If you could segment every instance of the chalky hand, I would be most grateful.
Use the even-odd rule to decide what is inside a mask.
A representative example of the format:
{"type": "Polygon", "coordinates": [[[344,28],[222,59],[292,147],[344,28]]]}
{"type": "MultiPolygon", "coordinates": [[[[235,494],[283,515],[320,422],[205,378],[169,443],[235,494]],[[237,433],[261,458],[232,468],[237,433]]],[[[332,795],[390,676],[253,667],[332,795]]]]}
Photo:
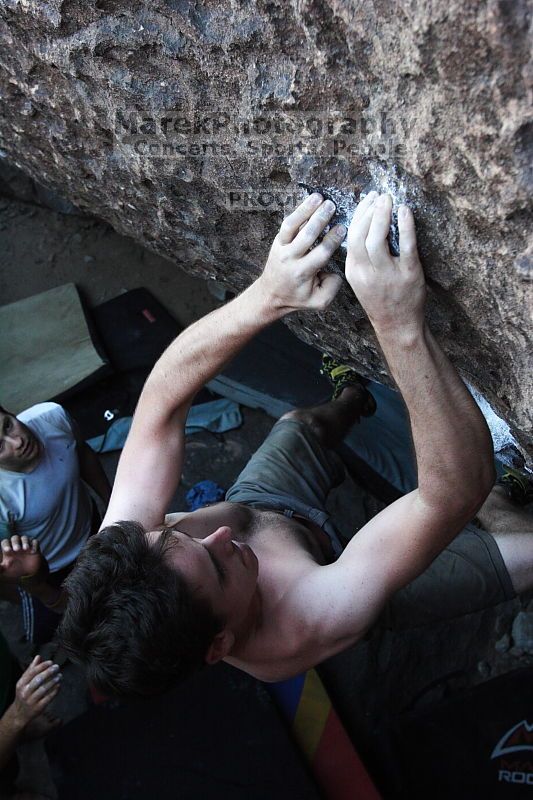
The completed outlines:
{"type": "Polygon", "coordinates": [[[426,291],[425,280],[417,249],[414,220],[411,210],[405,205],[400,206],[398,216],[400,247],[400,257],[391,256],[387,240],[391,217],[391,199],[389,195],[379,195],[372,191],[358,205],[348,231],[348,249],[346,261],[346,277],[357,298],[367,314],[377,334],[419,332],[423,326],[426,291]]]}
{"type": "Polygon", "coordinates": [[[16,692],[15,699],[10,708],[15,722],[22,727],[26,726],[40,715],[56,696],[60,688],[61,676],[59,666],[51,661],[42,661],[41,657],[37,655],[16,684],[16,692]]]}
{"type": "Polygon", "coordinates": [[[285,218],[271,248],[264,271],[259,280],[268,299],[273,305],[288,312],[299,309],[323,310],[330,304],[340,287],[342,279],[339,275],[322,271],[344,238],[346,231],[342,225],[336,226],[328,232],[317,246],[313,247],[335,213],[335,205],[330,201],[324,201],[320,194],[315,193],[310,196],[285,218]]]}

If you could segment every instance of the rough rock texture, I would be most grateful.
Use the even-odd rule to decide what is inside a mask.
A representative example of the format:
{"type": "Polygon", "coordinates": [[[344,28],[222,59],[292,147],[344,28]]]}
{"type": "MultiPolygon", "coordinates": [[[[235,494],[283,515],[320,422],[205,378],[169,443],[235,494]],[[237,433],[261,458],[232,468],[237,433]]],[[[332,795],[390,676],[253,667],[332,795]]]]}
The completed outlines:
{"type": "MultiPolygon", "coordinates": [[[[529,412],[531,405],[531,254],[526,237],[532,176],[528,156],[532,130],[527,6],[525,0],[407,2],[329,0],[267,1],[111,0],[3,0],[0,11],[0,93],[2,100],[0,146],[6,156],[77,206],[99,216],[191,272],[243,289],[259,272],[282,215],[304,192],[298,183],[358,192],[373,183],[412,203],[416,211],[420,244],[431,292],[430,313],[433,327],[457,367],[508,421],[524,452],[533,453],[529,412]]],[[[386,381],[369,324],[346,288],[331,310],[319,317],[304,314],[290,323],[302,337],[352,361],[365,373],[386,381]]]]}

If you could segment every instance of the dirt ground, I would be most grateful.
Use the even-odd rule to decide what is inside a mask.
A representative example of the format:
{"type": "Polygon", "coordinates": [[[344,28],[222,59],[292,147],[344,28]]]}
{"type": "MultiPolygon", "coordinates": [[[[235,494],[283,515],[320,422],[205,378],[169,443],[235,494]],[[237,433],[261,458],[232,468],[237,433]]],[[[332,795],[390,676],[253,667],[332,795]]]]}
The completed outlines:
{"type": "Polygon", "coordinates": [[[143,286],[150,290],[184,327],[218,305],[205,282],[188,275],[171,262],[141,247],[133,241],[117,234],[105,223],[84,217],[65,215],[25,202],[0,197],[0,296],[4,305],[70,282],[75,283],[90,306],[97,305],[127,290],[143,286]]]}
{"type": "MultiPolygon", "coordinates": [[[[533,664],[533,604],[527,597],[455,622],[455,626],[381,643],[373,656],[381,666],[373,675],[367,664],[371,643],[348,651],[325,664],[322,673],[347,729],[363,752],[371,750],[373,738],[379,734],[368,722],[368,716],[387,703],[395,714],[408,707],[429,707],[444,697],[520,667],[533,664]]],[[[114,232],[108,225],[93,219],[59,212],[38,205],[33,196],[22,200],[0,195],[0,296],[3,305],[68,282],[76,283],[91,306],[138,286],[145,286],[162,302],[183,326],[215,307],[219,301],[203,282],[187,275],[174,265],[114,232]]],[[[179,507],[187,488],[208,476],[227,488],[270,429],[273,421],[262,412],[244,409],[244,426],[220,437],[202,433],[189,437],[183,481],[176,500],[179,507]]],[[[23,746],[20,788],[33,789],[50,798],[57,797],[41,742],[23,746]]],[[[66,721],[82,713],[87,706],[87,687],[77,667],[65,663],[63,688],[53,710],[66,721]]],[[[23,639],[21,620],[16,608],[0,603],[0,625],[20,661],[28,661],[34,651],[23,639]]],[[[345,519],[350,519],[350,494],[355,488],[349,480],[332,499],[333,511],[345,519]]],[[[112,479],[116,465],[117,454],[104,456],[104,468],[112,479]]],[[[47,646],[43,654],[55,653],[52,646],[47,646]]]]}

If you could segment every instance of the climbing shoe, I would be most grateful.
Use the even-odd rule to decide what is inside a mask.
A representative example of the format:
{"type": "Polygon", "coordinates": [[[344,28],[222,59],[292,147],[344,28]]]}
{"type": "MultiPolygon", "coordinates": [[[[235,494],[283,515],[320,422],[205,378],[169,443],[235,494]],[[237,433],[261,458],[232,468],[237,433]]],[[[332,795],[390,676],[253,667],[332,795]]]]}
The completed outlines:
{"type": "Polygon", "coordinates": [[[323,353],[322,360],[321,374],[325,376],[333,386],[332,400],[336,400],[347,386],[352,386],[359,387],[366,395],[366,401],[361,414],[364,416],[372,416],[376,410],[376,403],[371,393],[366,389],[365,385],[366,381],[360,376],[353,369],[330,356],[323,353]]]}
{"type": "Polygon", "coordinates": [[[497,481],[497,485],[503,487],[511,500],[518,505],[524,506],[533,501],[533,483],[528,477],[516,470],[510,467],[505,467],[504,473],[497,481]]]}

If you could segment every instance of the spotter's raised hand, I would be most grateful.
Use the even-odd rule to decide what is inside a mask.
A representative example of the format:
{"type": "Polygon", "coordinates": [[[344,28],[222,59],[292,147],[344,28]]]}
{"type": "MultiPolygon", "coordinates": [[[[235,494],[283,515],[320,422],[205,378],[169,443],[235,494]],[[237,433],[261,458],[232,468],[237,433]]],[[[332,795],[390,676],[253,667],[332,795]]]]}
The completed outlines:
{"type": "Polygon", "coordinates": [[[30,539],[26,536],[14,535],[1,541],[0,580],[15,581],[23,577],[28,577],[45,579],[48,574],[48,566],[46,560],[40,551],[38,539],[30,539]]]}

